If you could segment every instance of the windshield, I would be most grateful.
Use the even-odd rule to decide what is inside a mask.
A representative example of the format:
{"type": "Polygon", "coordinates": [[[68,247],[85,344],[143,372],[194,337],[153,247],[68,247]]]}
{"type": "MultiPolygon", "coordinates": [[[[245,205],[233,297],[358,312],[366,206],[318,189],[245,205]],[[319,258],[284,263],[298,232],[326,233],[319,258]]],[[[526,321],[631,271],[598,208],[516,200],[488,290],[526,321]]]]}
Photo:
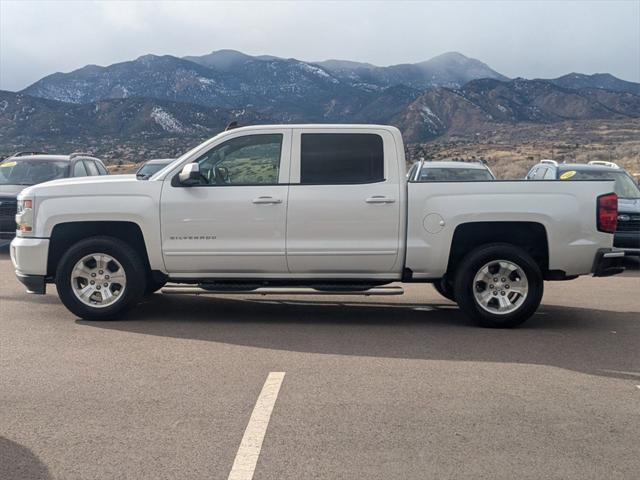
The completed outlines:
{"type": "Polygon", "coordinates": [[[494,178],[488,170],[484,169],[460,168],[461,167],[449,168],[439,168],[430,167],[428,168],[423,168],[417,181],[420,182],[428,182],[445,181],[454,182],[477,181],[481,181],[494,180],[494,178]]]}
{"type": "Polygon", "coordinates": [[[65,161],[44,160],[30,159],[8,159],[0,163],[0,185],[33,185],[56,179],[68,177],[69,162],[65,161]]]}
{"type": "Polygon", "coordinates": [[[136,173],[137,176],[145,179],[150,177],[170,163],[171,162],[161,163],[146,164],[141,167],[136,173]]]}
{"type": "Polygon", "coordinates": [[[618,197],[623,198],[640,198],[640,190],[634,181],[626,172],[622,171],[592,170],[580,170],[564,169],[559,171],[559,178],[562,180],[615,180],[614,190],[618,197]]]}

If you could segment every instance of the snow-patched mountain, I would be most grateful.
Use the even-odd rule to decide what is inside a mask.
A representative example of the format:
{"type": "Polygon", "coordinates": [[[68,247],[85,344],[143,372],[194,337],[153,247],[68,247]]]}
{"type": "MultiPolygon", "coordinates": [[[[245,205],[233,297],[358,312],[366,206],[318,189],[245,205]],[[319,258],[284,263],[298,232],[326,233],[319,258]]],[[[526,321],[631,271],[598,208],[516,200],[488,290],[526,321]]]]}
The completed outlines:
{"type": "Polygon", "coordinates": [[[577,73],[571,73],[549,81],[559,86],[572,89],[593,88],[619,92],[625,92],[632,93],[636,95],[640,95],[640,84],[619,79],[611,74],[603,73],[589,75],[577,73]]]}
{"type": "Polygon", "coordinates": [[[232,50],[219,50],[206,55],[185,57],[146,55],[134,60],[103,67],[90,65],[69,73],[57,73],[47,76],[25,89],[22,93],[38,97],[74,103],[87,103],[107,99],[136,97],[141,96],[225,108],[249,108],[261,111],[281,121],[345,121],[375,101],[387,88],[401,86],[420,91],[439,86],[459,87],[470,80],[480,78],[505,78],[481,62],[456,53],[444,54],[422,63],[381,67],[353,62],[333,61],[314,63],[268,56],[252,56],[232,50]]]}
{"type": "Polygon", "coordinates": [[[445,134],[456,134],[467,135],[493,128],[499,124],[536,123],[547,124],[569,120],[584,120],[640,118],[640,96],[629,93],[609,91],[595,88],[581,89],[571,89],[560,87],[549,81],[516,79],[511,81],[502,81],[489,79],[471,81],[460,89],[439,88],[428,91],[419,97],[401,113],[390,120],[403,131],[406,139],[411,142],[427,141],[445,134]]]}
{"type": "Polygon", "coordinates": [[[41,141],[59,140],[64,141],[76,137],[99,138],[106,136],[125,138],[137,135],[146,138],[174,136],[200,137],[210,137],[221,131],[231,121],[254,124],[268,122],[267,118],[245,109],[237,110],[229,110],[148,98],[132,98],[101,100],[93,103],[75,104],[33,97],[28,95],[4,91],[0,91],[0,138],[7,142],[17,143],[22,142],[26,145],[36,145],[41,141]]]}
{"type": "Polygon", "coordinates": [[[456,52],[448,52],[423,62],[412,64],[403,64],[381,67],[369,64],[340,60],[329,60],[316,63],[343,80],[367,87],[386,87],[398,85],[403,85],[423,90],[441,86],[454,87],[459,87],[472,80],[483,78],[490,78],[502,80],[508,80],[505,76],[495,71],[481,61],[468,57],[456,52]]]}
{"type": "Polygon", "coordinates": [[[244,112],[240,123],[259,123],[265,119],[275,122],[339,122],[390,123],[400,126],[409,142],[423,142],[449,133],[469,134],[497,124],[513,124],[522,122],[551,123],[567,120],[590,120],[640,117],[640,84],[624,81],[607,74],[586,75],[570,74],[551,80],[508,79],[481,62],[457,53],[447,53],[420,63],[381,67],[370,64],[340,60],[308,62],[265,55],[253,56],[232,50],[219,50],[206,55],[185,57],[146,55],[134,60],[104,67],[91,65],[69,73],[58,73],[45,77],[24,90],[21,96],[4,91],[0,96],[0,130],[3,140],[19,138],[54,138],[55,134],[83,136],[92,139],[100,135],[148,134],[155,138],[202,137],[217,132],[239,112],[244,112]]]}
{"type": "Polygon", "coordinates": [[[366,92],[345,84],[322,68],[308,63],[290,59],[278,59],[264,60],[246,56],[249,61],[239,61],[233,55],[224,60],[225,54],[220,54],[203,58],[198,62],[169,56],[146,55],[135,60],[116,64],[105,67],[88,66],[69,73],[57,73],[44,78],[25,89],[22,93],[43,98],[75,103],[86,103],[107,99],[137,97],[141,96],[223,108],[248,108],[276,114],[279,120],[286,121],[304,118],[319,120],[326,118],[336,119],[366,101],[366,92]]]}

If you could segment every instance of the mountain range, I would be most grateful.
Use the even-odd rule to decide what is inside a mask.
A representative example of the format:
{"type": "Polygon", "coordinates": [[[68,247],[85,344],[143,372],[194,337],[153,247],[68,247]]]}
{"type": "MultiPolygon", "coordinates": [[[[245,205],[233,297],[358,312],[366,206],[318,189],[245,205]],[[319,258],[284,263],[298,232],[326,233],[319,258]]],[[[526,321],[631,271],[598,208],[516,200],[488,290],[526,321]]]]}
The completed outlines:
{"type": "Polygon", "coordinates": [[[0,92],[0,137],[8,144],[33,146],[40,139],[107,136],[114,138],[133,136],[144,138],[205,138],[222,129],[228,121],[237,120],[242,123],[287,122],[344,122],[389,123],[399,126],[409,142],[423,142],[448,134],[472,134],[497,124],[532,123],[550,123],[569,120],[640,118],[640,84],[622,80],[608,74],[588,75],[573,73],[554,79],[509,79],[478,60],[451,51],[424,62],[383,67],[344,60],[312,62],[268,56],[252,56],[232,50],[219,50],[206,55],[183,57],[146,55],[130,61],[104,66],[89,65],[68,73],[56,73],[45,77],[20,92],[0,92]]]}

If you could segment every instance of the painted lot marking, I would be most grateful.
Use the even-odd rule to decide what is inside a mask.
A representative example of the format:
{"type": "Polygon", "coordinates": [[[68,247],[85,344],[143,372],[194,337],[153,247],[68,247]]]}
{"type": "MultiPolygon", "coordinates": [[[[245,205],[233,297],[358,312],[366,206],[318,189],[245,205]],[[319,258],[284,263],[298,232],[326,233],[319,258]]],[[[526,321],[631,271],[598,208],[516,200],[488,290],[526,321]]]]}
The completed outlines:
{"type": "Polygon", "coordinates": [[[251,480],[253,476],[271,415],[282,383],[286,372],[270,372],[266,380],[255,406],[246,429],[229,475],[227,480],[251,480]]]}

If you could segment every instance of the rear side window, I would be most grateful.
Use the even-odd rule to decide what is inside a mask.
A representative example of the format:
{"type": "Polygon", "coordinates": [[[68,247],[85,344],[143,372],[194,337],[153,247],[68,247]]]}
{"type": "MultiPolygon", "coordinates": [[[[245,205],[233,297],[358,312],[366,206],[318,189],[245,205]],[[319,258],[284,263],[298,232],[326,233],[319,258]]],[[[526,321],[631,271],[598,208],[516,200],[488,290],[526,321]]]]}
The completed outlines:
{"type": "Polygon", "coordinates": [[[308,134],[301,134],[301,184],[349,184],[372,183],[384,181],[384,165],[383,142],[382,137],[376,134],[335,133],[318,133],[308,134]]]}
{"type": "Polygon", "coordinates": [[[74,166],[73,175],[74,177],[78,177],[87,176],[87,173],[83,162],[81,161],[76,161],[75,165],[74,166]]]}
{"type": "Polygon", "coordinates": [[[89,176],[98,176],[99,174],[96,166],[94,162],[90,160],[85,160],[84,162],[89,176]]]}
{"type": "Polygon", "coordinates": [[[108,173],[106,169],[101,162],[95,162],[100,175],[107,175],[108,173]]]}

